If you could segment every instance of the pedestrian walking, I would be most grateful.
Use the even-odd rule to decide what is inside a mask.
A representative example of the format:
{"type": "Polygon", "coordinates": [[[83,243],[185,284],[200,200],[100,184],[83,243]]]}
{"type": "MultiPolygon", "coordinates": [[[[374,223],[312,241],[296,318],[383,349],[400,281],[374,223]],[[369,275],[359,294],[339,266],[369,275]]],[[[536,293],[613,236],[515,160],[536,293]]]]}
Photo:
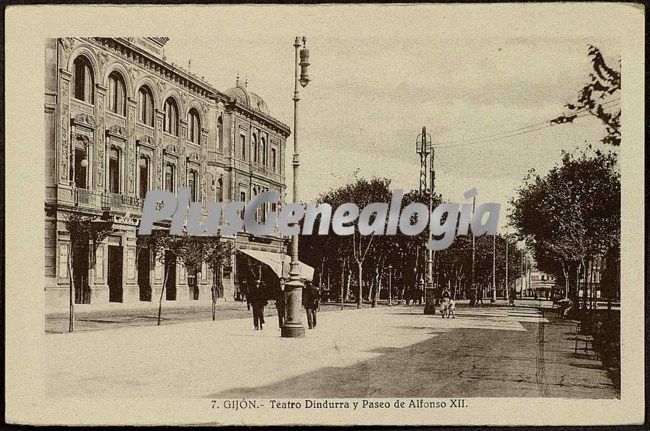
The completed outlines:
{"type": "Polygon", "coordinates": [[[483,299],[483,288],[478,288],[477,291],[477,301],[476,305],[484,306],[483,299]]]}
{"type": "Polygon", "coordinates": [[[450,307],[451,296],[450,292],[446,289],[442,291],[441,310],[441,315],[444,319],[444,317],[449,317],[450,307]]]}
{"type": "Polygon", "coordinates": [[[452,299],[450,299],[449,302],[447,316],[449,318],[454,318],[455,320],[455,301],[452,299]]]}
{"type": "Polygon", "coordinates": [[[255,330],[263,330],[264,318],[264,308],[268,303],[268,302],[261,288],[260,284],[260,280],[258,280],[254,288],[249,289],[248,293],[247,298],[250,298],[250,303],[253,310],[253,319],[255,330]]]}
{"type": "Polygon", "coordinates": [[[285,317],[285,303],[284,292],[281,285],[280,288],[276,292],[275,304],[278,316],[278,323],[280,329],[284,325],[285,317]]]}
{"type": "Polygon", "coordinates": [[[319,304],[319,292],[317,288],[311,283],[308,279],[305,283],[305,287],[303,290],[303,305],[306,311],[307,316],[308,328],[313,330],[316,326],[317,322],[317,312],[319,304]]]}
{"type": "Polygon", "coordinates": [[[247,310],[250,311],[251,309],[251,294],[250,289],[246,281],[243,281],[242,284],[241,290],[247,304],[247,310]]]}

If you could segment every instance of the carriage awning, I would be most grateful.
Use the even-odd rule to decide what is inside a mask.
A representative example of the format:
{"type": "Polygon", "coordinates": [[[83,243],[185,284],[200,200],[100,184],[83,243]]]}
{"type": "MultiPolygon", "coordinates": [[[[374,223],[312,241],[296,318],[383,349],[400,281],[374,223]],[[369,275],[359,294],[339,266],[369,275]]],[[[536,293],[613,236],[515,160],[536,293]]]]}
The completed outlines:
{"type": "MultiPolygon", "coordinates": [[[[291,259],[291,256],[286,254],[244,249],[239,249],[237,250],[249,256],[270,267],[279,278],[288,278],[291,259]]],[[[300,261],[300,269],[301,279],[306,280],[313,280],[314,268],[300,261]]]]}

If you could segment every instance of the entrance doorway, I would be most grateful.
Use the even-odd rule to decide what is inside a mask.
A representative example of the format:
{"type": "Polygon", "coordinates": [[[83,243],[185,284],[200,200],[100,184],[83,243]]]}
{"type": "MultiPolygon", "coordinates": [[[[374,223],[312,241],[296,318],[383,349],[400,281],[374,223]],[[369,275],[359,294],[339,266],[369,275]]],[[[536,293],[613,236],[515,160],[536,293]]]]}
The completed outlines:
{"type": "Polygon", "coordinates": [[[199,300],[198,274],[198,270],[193,269],[188,272],[188,282],[190,297],[193,300],[199,300]]]}
{"type": "Polygon", "coordinates": [[[151,301],[152,291],[151,293],[150,276],[151,261],[150,250],[148,247],[142,247],[137,250],[138,279],[140,301],[151,301]]]}
{"type": "Polygon", "coordinates": [[[165,258],[164,262],[168,272],[167,283],[165,287],[166,295],[166,300],[171,301],[176,299],[176,257],[173,252],[169,251],[165,251],[165,258]]]}
{"type": "Polygon", "coordinates": [[[109,298],[109,302],[123,302],[123,297],[122,275],[123,267],[123,255],[122,246],[109,245],[108,250],[108,276],[109,298]]]}
{"type": "Polygon", "coordinates": [[[89,269],[89,247],[87,241],[80,241],[81,243],[76,246],[73,255],[73,259],[72,263],[75,292],[75,304],[90,304],[89,269]]]}

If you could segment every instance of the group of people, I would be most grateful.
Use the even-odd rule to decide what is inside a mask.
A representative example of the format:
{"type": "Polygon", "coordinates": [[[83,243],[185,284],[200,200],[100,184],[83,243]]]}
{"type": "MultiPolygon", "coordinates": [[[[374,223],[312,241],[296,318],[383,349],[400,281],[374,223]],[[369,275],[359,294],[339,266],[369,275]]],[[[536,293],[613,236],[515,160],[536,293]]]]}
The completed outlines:
{"type": "Polygon", "coordinates": [[[442,294],[442,299],[440,303],[441,311],[441,315],[444,319],[446,317],[449,318],[455,318],[455,301],[451,297],[451,293],[445,289],[442,294]]]}
{"type": "MultiPolygon", "coordinates": [[[[246,299],[249,311],[252,307],[253,315],[253,321],[255,330],[262,330],[265,323],[264,316],[264,308],[269,304],[264,290],[260,286],[259,281],[254,288],[247,291],[246,299]]],[[[306,311],[308,327],[310,329],[315,329],[317,322],[317,313],[320,301],[320,293],[310,280],[306,280],[302,293],[302,304],[306,311]]],[[[275,301],[278,317],[278,322],[279,328],[282,328],[286,319],[286,311],[284,293],[283,289],[278,289],[276,293],[275,301]]]]}

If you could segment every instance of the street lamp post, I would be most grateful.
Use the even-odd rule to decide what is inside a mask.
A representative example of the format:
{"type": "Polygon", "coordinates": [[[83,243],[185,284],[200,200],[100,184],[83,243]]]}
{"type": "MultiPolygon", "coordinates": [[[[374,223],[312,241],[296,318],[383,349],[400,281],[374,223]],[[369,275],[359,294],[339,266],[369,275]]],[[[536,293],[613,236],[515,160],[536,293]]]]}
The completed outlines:
{"type": "MultiPolygon", "coordinates": [[[[286,312],[286,320],[281,329],[281,337],[288,338],[304,337],[305,329],[301,321],[302,291],[304,287],[300,275],[300,264],[298,258],[298,235],[294,234],[291,239],[291,258],[289,279],[285,286],[286,312]]],[[[309,52],[306,48],[306,39],[303,35],[301,48],[301,38],[296,36],[294,44],[295,51],[294,74],[294,116],[293,139],[294,148],[293,161],[293,202],[298,202],[297,176],[299,164],[298,141],[298,111],[299,91],[298,82],[303,87],[307,86],[309,79],[307,71],[309,64],[309,52]]]]}
{"type": "MultiPolygon", "coordinates": [[[[429,166],[429,172],[428,203],[429,215],[433,210],[433,197],[435,180],[434,161],[434,153],[431,136],[426,132],[426,128],[423,125],[422,132],[418,137],[416,141],[416,151],[421,157],[421,176],[423,171],[426,177],[426,158],[430,153],[429,166]]],[[[425,303],[424,310],[424,314],[435,314],[434,284],[433,281],[433,251],[429,248],[427,251],[426,282],[424,292],[424,297],[425,303]]],[[[429,239],[432,240],[432,233],[431,226],[429,223],[429,239]]]]}

